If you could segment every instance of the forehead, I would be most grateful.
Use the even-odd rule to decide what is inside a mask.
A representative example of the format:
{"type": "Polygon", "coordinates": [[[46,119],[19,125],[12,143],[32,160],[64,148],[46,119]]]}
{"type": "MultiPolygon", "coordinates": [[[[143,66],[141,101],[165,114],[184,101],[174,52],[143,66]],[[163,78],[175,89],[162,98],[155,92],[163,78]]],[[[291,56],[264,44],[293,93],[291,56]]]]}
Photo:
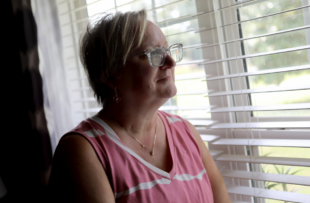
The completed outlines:
{"type": "Polygon", "coordinates": [[[144,36],[140,47],[144,49],[155,47],[167,46],[167,42],[166,38],[160,28],[152,22],[148,21],[147,24],[144,36]]]}

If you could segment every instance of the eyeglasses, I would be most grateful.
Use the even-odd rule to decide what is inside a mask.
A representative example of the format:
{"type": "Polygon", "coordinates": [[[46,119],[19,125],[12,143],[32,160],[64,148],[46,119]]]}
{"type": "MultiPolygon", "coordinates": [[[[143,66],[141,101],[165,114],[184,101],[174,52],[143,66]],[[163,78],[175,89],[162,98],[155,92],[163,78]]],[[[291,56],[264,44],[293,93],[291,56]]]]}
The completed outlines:
{"type": "Polygon", "coordinates": [[[135,55],[144,54],[148,56],[148,59],[151,66],[156,67],[162,66],[165,62],[167,53],[172,57],[175,62],[178,62],[182,60],[183,56],[183,45],[180,43],[176,43],[167,48],[167,49],[163,47],[157,47],[149,49],[136,53],[135,54],[135,55]]]}

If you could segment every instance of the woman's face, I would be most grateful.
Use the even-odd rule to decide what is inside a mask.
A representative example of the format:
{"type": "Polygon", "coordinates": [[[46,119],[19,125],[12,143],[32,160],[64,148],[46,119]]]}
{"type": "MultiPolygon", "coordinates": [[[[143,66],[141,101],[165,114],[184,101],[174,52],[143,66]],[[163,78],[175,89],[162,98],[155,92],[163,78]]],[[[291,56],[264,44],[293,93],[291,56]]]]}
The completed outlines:
{"type": "MultiPolygon", "coordinates": [[[[149,64],[148,57],[144,54],[139,55],[129,55],[129,56],[120,74],[120,77],[116,78],[116,83],[119,95],[124,101],[129,102],[131,101],[141,103],[158,101],[165,102],[176,94],[177,90],[176,89],[174,75],[174,69],[176,64],[174,60],[167,54],[165,63],[159,67],[153,67],[149,64]]],[[[168,44],[166,38],[158,26],[149,21],[148,21],[144,37],[141,44],[134,52],[134,53],[142,51],[146,49],[157,47],[163,47],[168,48],[168,44]]]]}

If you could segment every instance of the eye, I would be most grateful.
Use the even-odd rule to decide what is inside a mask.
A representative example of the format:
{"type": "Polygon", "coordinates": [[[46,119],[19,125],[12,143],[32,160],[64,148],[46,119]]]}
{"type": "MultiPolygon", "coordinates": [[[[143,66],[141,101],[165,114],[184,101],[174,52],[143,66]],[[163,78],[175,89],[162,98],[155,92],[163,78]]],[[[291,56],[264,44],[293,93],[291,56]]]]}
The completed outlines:
{"type": "Polygon", "coordinates": [[[143,60],[149,59],[148,58],[146,54],[143,54],[139,55],[139,57],[142,61],[143,60]]]}

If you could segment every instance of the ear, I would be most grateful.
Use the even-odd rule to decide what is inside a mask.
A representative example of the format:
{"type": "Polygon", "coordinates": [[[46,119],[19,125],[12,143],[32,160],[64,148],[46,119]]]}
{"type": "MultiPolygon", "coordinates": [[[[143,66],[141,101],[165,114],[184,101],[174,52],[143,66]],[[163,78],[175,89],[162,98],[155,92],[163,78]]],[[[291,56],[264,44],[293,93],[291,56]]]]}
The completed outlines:
{"type": "Polygon", "coordinates": [[[117,68],[111,73],[110,72],[110,76],[105,83],[109,86],[109,88],[113,90],[113,92],[115,88],[118,87],[118,84],[122,76],[121,77],[121,73],[120,71],[122,70],[123,66],[122,64],[118,64],[117,68]]]}
{"type": "Polygon", "coordinates": [[[107,83],[105,84],[109,86],[108,87],[112,90],[114,90],[117,86],[116,81],[114,76],[112,76],[104,83],[107,83]]]}

